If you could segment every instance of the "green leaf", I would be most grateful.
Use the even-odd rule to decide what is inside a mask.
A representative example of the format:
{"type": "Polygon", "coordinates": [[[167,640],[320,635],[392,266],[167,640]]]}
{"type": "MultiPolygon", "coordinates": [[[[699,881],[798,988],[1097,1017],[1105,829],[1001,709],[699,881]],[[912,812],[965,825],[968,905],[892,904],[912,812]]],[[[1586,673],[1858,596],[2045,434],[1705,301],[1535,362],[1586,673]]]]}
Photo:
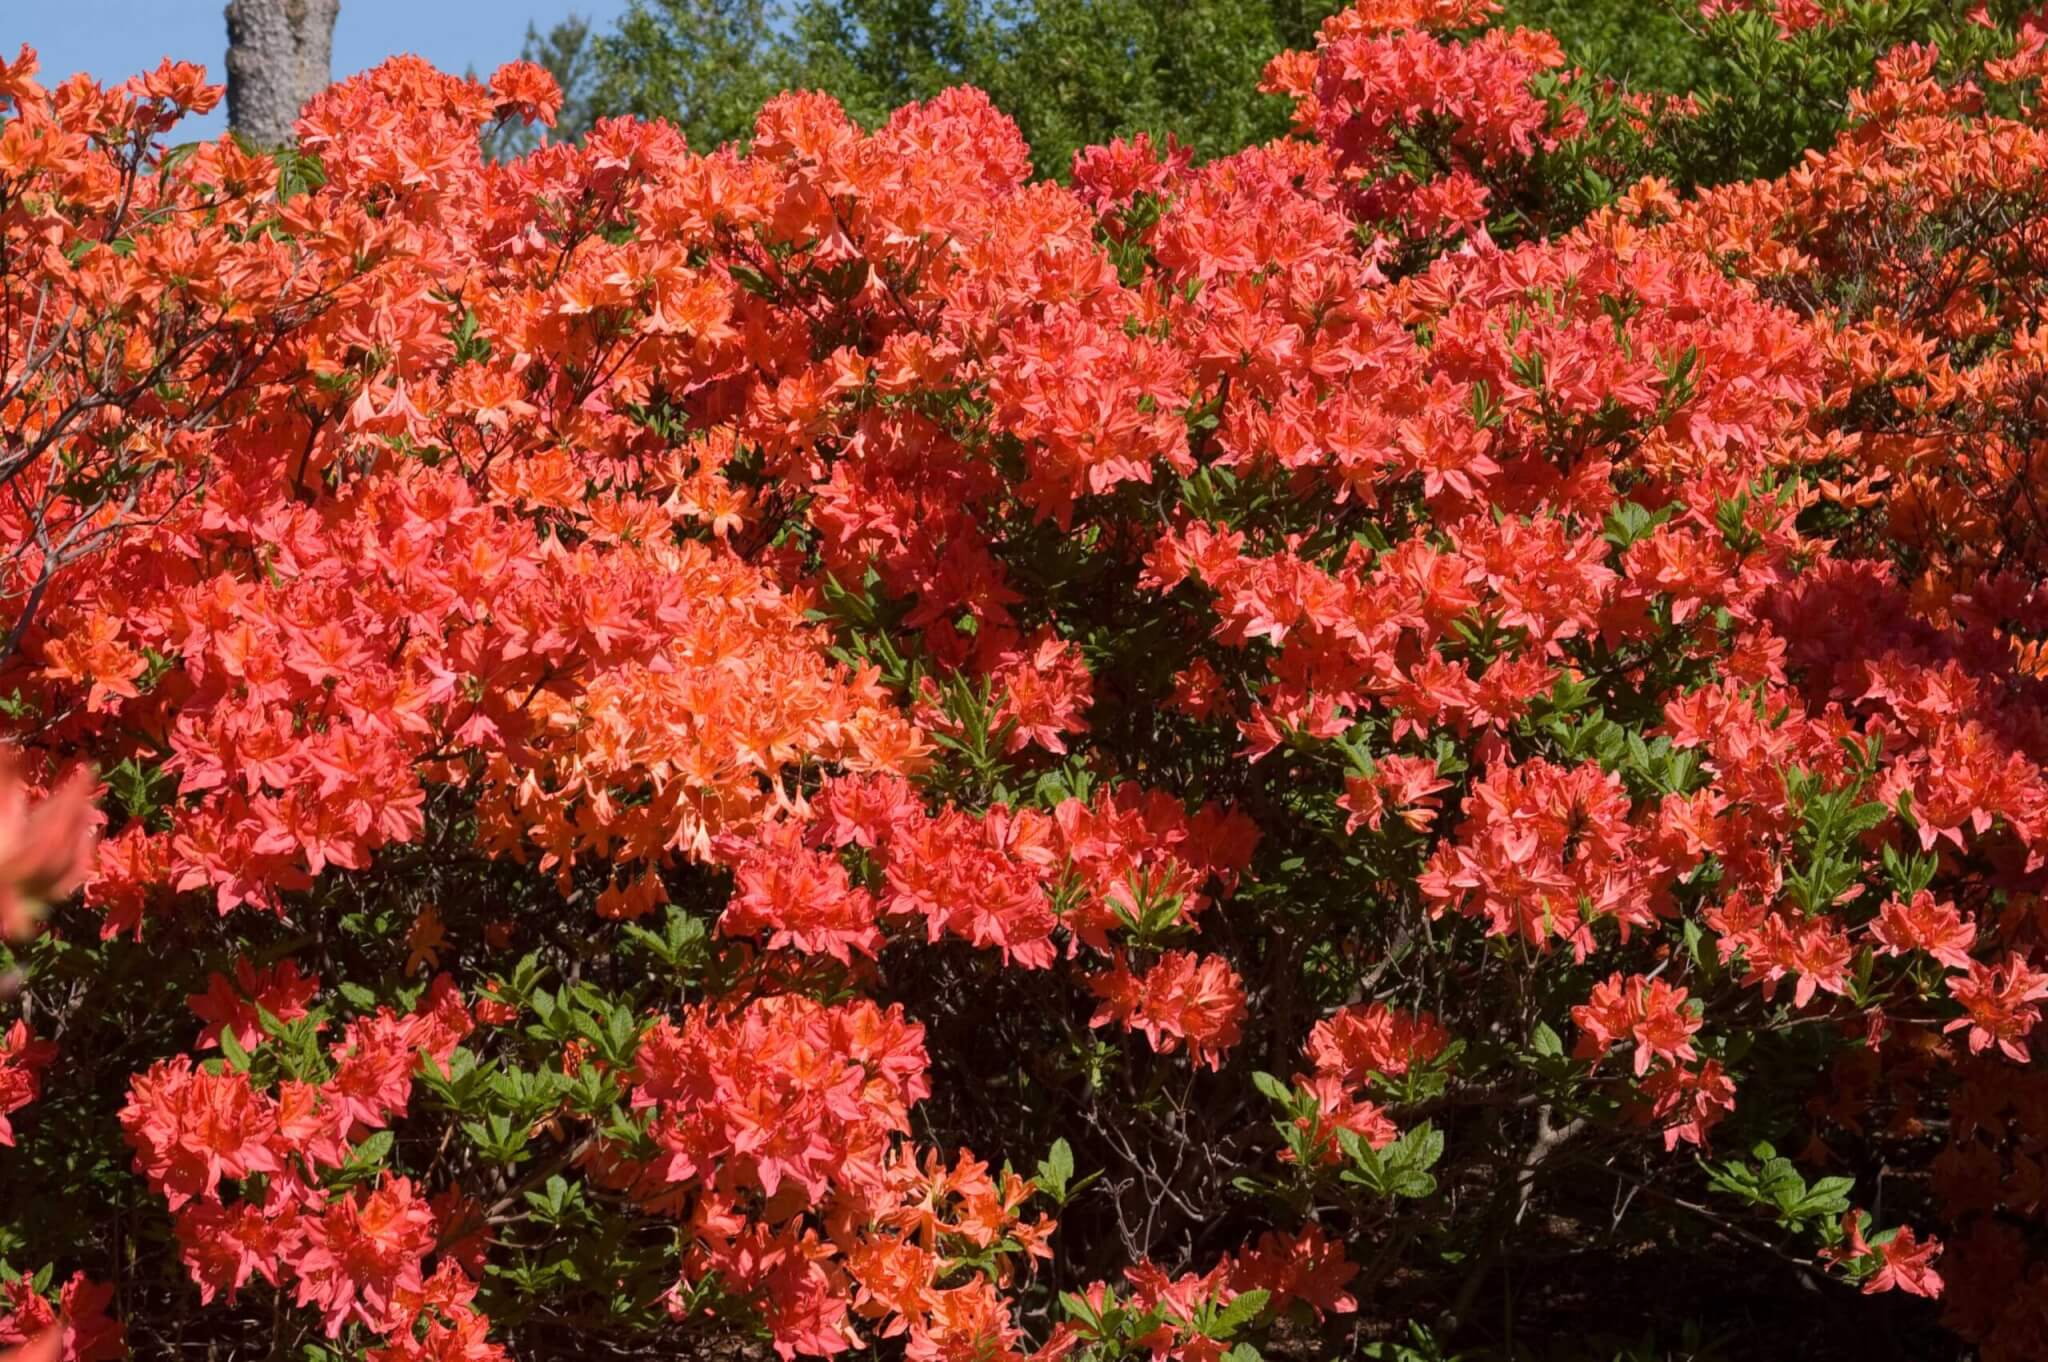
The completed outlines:
{"type": "Polygon", "coordinates": [[[1294,1100],[1294,1092],[1291,1086],[1269,1073],[1260,1071],[1253,1074],[1253,1083],[1257,1090],[1272,1101],[1291,1106],[1294,1100]]]}
{"type": "Polygon", "coordinates": [[[1070,1318],[1079,1320],[1093,1328],[1099,1328],[1101,1317],[1085,1297],[1073,1292],[1063,1292],[1060,1296],[1061,1304],[1070,1318]]]}
{"type": "Polygon", "coordinates": [[[1430,1196],[1436,1190],[1437,1182],[1432,1174],[1408,1169],[1393,1174],[1390,1180],[1389,1189],[1394,1195],[1411,1199],[1419,1199],[1430,1196]]]}
{"type": "Polygon", "coordinates": [[[317,156],[291,148],[283,148],[271,154],[278,168],[278,198],[281,203],[286,202],[301,193],[309,192],[326,184],[327,180],[323,163],[317,156]]]}
{"type": "Polygon", "coordinates": [[[1065,1201],[1074,1170],[1074,1163],[1071,1148],[1065,1139],[1061,1138],[1054,1141],[1046,1158],[1039,1162],[1036,1181],[1057,1201],[1065,1201]]]}
{"type": "Polygon", "coordinates": [[[1604,538],[1624,550],[1646,536],[1670,518],[1681,507],[1675,503],[1655,512],[1631,501],[1621,503],[1606,518],[1604,538]]]}
{"type": "Polygon", "coordinates": [[[1271,1294],[1264,1289],[1253,1289],[1238,1295],[1216,1314],[1210,1336],[1219,1339],[1226,1339],[1238,1329],[1258,1316],[1265,1309],[1271,1294]]]}
{"type": "Polygon", "coordinates": [[[1406,1167],[1418,1170],[1426,1170],[1434,1167],[1440,1160],[1446,1145],[1445,1136],[1426,1120],[1408,1132],[1397,1142],[1396,1147],[1403,1151],[1402,1160],[1406,1167]]]}
{"type": "Polygon", "coordinates": [[[395,1134],[388,1129],[374,1133],[354,1148],[349,1158],[349,1166],[367,1169],[379,1167],[384,1163],[395,1143],[395,1134]]]}

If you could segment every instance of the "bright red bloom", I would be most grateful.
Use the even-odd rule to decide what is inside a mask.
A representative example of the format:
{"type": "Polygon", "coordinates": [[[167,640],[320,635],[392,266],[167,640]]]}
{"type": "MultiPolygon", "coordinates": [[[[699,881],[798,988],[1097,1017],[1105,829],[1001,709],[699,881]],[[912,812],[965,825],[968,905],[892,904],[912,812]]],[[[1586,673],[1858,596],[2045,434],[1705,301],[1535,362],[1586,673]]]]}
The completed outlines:
{"type": "Polygon", "coordinates": [[[2030,1060],[2026,1038],[2040,1021],[2040,1009],[2033,1004],[2048,996],[2048,973],[2034,970],[2023,956],[2013,951],[1999,967],[1972,961],[1966,974],[1947,979],[1948,991],[1968,1014],[1946,1024],[1944,1031],[1968,1028],[1968,1045],[1972,1054],[1993,1045],[2014,1062],[2024,1064],[2030,1060]]]}
{"type": "Polygon", "coordinates": [[[401,1333],[383,1347],[371,1349],[367,1355],[369,1362],[507,1362],[508,1355],[503,1347],[489,1340],[487,1333],[490,1322],[487,1317],[465,1306],[450,1311],[447,1324],[438,1318],[429,1320],[422,1337],[416,1338],[410,1333],[401,1333]]]}
{"type": "Polygon", "coordinates": [[[389,1333],[409,1325],[412,1314],[402,1303],[408,1294],[416,1299],[424,1288],[420,1264],[434,1246],[434,1217],[424,1201],[416,1197],[410,1179],[388,1177],[377,1187],[343,1195],[304,1221],[304,1238],[295,1255],[286,1260],[298,1278],[296,1303],[316,1306],[324,1317],[327,1337],[338,1337],[346,1324],[357,1321],[375,1333],[389,1333]]]}
{"type": "Polygon", "coordinates": [[[236,960],[234,982],[217,973],[209,974],[207,992],[186,999],[195,1014],[207,1024],[196,1044],[201,1049],[216,1047],[223,1029],[228,1030],[244,1050],[253,1049],[266,1034],[258,1011],[259,1007],[283,1023],[305,1016],[319,988],[318,981],[301,974],[295,961],[287,960],[259,971],[246,957],[236,960]]]}
{"type": "Polygon", "coordinates": [[[247,1202],[224,1206],[210,1201],[191,1201],[175,1212],[175,1227],[183,1258],[204,1303],[224,1292],[231,1301],[254,1274],[276,1287],[282,1265],[293,1258],[304,1234],[296,1208],[287,1206],[275,1215],[247,1202]]]}
{"type": "Polygon", "coordinates": [[[736,892],[720,918],[719,931],[732,935],[767,934],[769,948],[827,954],[845,964],[853,951],[873,957],[881,945],[881,934],[876,925],[877,908],[872,893],[851,886],[844,867],[831,857],[804,845],[801,827],[786,822],[767,830],[745,853],[736,868],[736,892]]]}
{"type": "Polygon", "coordinates": [[[668,1181],[755,1186],[772,1198],[789,1183],[815,1203],[836,1187],[880,1187],[883,1163],[894,1138],[908,1129],[908,1108],[928,1093],[921,1028],[906,1021],[898,1008],[885,1012],[866,1002],[828,1009],[799,997],[764,998],[729,1018],[699,1008],[685,1015],[682,1026],[661,1018],[641,1040],[632,1099],[634,1107],[655,1109],[654,1137],[669,1152],[668,1181]]]}
{"type": "Polygon", "coordinates": [[[1379,1002],[1368,1006],[1347,1008],[1316,1024],[1307,1040],[1307,1054],[1320,1073],[1331,1075],[1346,1087],[1360,1087],[1375,1073],[1403,1075],[1413,1063],[1426,1063],[1442,1053],[1450,1041],[1449,1034],[1430,1013],[1406,1013],[1379,1002]]]}
{"type": "Polygon", "coordinates": [[[1102,1000],[1089,1025],[1097,1028],[1113,1021],[1143,1033],[1156,1051],[1169,1054],[1185,1041],[1191,1061],[1219,1070],[1226,1054],[1238,1041],[1246,1003],[1240,978],[1223,958],[1173,950],[1162,955],[1142,976],[1131,973],[1120,953],[1111,969],[1088,979],[1089,987],[1102,1000]]]}
{"type": "Polygon", "coordinates": [[[1661,1129],[1667,1151],[1682,1142],[1705,1148],[1709,1132],[1734,1109],[1736,1089],[1719,1060],[1707,1059],[1692,1070],[1675,1064],[1659,1067],[1642,1079],[1641,1090],[1648,1103],[1637,1114],[1661,1129]]]}
{"type": "Polygon", "coordinates": [[[7,1116],[34,1101],[40,1091],[40,1072],[56,1058],[57,1050],[53,1042],[32,1040],[26,1022],[16,1020],[0,1040],[0,1146],[14,1145],[14,1134],[7,1116]]]}
{"type": "Polygon", "coordinates": [[[1932,1262],[1943,1252],[1940,1242],[1932,1238],[1918,1243],[1910,1226],[1901,1226],[1890,1239],[1875,1248],[1882,1260],[1882,1266],[1862,1288],[1868,1294],[1897,1288],[1909,1294],[1932,1298],[1942,1295],[1943,1279],[1932,1269],[1932,1262]]]}
{"type": "Polygon", "coordinates": [[[1353,1313],[1358,1303],[1343,1287],[1357,1274],[1357,1266],[1346,1259],[1341,1242],[1331,1240],[1319,1225],[1311,1224],[1294,1236],[1271,1231],[1261,1234],[1256,1245],[1237,1255],[1230,1278],[1234,1291],[1265,1290],[1271,1293],[1270,1308],[1283,1309],[1294,1300],[1305,1302],[1319,1315],[1353,1313]]]}
{"type": "Polygon", "coordinates": [[[0,753],[0,941],[22,939],[32,934],[35,924],[48,905],[75,892],[86,881],[93,862],[100,817],[92,802],[94,784],[85,770],[75,770],[31,808],[28,803],[31,792],[21,781],[18,761],[11,753],[0,753]]]}
{"type": "Polygon", "coordinates": [[[1619,779],[1590,764],[1566,770],[1539,759],[1521,766],[1495,765],[1473,788],[1455,840],[1440,843],[1418,887],[1438,911],[1447,906],[1486,920],[1490,932],[1516,935],[1547,949],[1553,937],[1565,939],[1581,957],[1592,947],[1592,923],[1609,916],[1618,920],[1624,940],[1632,928],[1652,925],[1657,917],[1656,897],[1669,873],[1635,838],[1630,805],[1619,779]]]}
{"type": "Polygon", "coordinates": [[[1687,1008],[1688,990],[1671,986],[1662,979],[1633,975],[1625,980],[1618,972],[1594,987],[1588,1003],[1574,1008],[1571,1016],[1582,1032],[1575,1054],[1581,1058],[1598,1059],[1620,1042],[1633,1042],[1635,1074],[1640,1078],[1657,1058],[1674,1067],[1698,1058],[1690,1040],[1703,1024],[1695,1011],[1687,1008]]]}
{"type": "Polygon", "coordinates": [[[323,1089],[323,1097],[332,1104],[344,1132],[354,1126],[372,1129],[384,1128],[394,1115],[403,1115],[409,1102],[413,1073],[417,1064],[420,1018],[398,1018],[387,1010],[352,1021],[331,1049],[336,1063],[335,1075],[323,1089]]]}
{"type": "Polygon", "coordinates": [[[1879,918],[1870,925],[1870,934],[1880,942],[1887,954],[1901,955],[1920,950],[1951,969],[1970,969],[1969,952],[1977,936],[1975,925],[1964,921],[1953,904],[1937,901],[1929,890],[1920,890],[1908,904],[1892,899],[1881,908],[1879,918]]]}
{"type": "Polygon", "coordinates": [[[113,1362],[129,1356],[124,1325],[109,1318],[106,1312],[114,1297],[113,1287],[90,1281],[83,1273],[75,1273],[62,1285],[55,1310],[23,1277],[0,1287],[0,1305],[8,1306],[8,1313],[0,1317],[0,1346],[22,1345],[19,1352],[10,1351],[6,1356],[32,1362],[113,1362]]]}
{"type": "Polygon", "coordinates": [[[166,1197],[173,1211],[196,1198],[215,1202],[222,1178],[238,1180],[259,1173],[276,1173],[282,1170],[278,1109],[266,1096],[253,1090],[246,1074],[230,1068],[215,1074],[194,1066],[189,1056],[159,1062],[133,1080],[120,1120],[126,1139],[135,1152],[136,1165],[166,1197]]]}

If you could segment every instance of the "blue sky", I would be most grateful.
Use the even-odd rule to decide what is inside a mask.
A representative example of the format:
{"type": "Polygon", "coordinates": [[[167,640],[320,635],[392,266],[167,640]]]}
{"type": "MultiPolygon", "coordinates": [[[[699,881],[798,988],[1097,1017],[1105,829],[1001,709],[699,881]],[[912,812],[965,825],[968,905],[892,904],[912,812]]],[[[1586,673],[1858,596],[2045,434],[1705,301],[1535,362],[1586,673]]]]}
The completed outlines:
{"type": "MultiPolygon", "coordinates": [[[[203,63],[214,80],[221,80],[225,45],[224,0],[5,0],[0,38],[9,59],[22,41],[38,49],[46,82],[82,70],[110,83],[155,65],[165,56],[203,63]]],[[[627,0],[341,0],[333,50],[336,79],[363,69],[394,53],[414,52],[455,73],[473,67],[482,74],[519,55],[529,21],[543,30],[570,13],[582,14],[604,29],[627,8],[627,0]]],[[[190,120],[173,135],[177,141],[216,135],[225,127],[224,106],[205,118],[190,120]]]]}

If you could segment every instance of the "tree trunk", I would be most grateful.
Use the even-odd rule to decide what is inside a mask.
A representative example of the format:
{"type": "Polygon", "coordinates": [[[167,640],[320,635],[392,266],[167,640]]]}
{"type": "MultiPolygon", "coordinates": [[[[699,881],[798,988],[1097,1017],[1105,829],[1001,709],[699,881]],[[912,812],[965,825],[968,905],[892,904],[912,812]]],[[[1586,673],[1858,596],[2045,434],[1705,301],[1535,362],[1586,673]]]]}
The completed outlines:
{"type": "Polygon", "coordinates": [[[262,147],[271,148],[291,143],[295,120],[305,102],[330,82],[332,41],[340,0],[229,0],[225,10],[229,43],[226,60],[229,126],[262,147]]]}

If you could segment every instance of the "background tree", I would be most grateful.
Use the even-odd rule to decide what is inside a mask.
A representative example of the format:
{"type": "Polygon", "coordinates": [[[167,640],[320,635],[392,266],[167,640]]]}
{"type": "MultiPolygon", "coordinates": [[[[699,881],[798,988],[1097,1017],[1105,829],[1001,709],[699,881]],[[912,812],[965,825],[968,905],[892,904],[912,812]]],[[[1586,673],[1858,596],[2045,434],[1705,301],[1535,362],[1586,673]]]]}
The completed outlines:
{"type": "Polygon", "coordinates": [[[276,146],[290,141],[294,122],[306,100],[330,84],[332,40],[340,0],[230,0],[225,9],[229,46],[225,57],[230,127],[262,146],[276,146]]]}
{"type": "Polygon", "coordinates": [[[1630,88],[1681,93],[1713,89],[1728,78],[1724,60],[1694,19],[1698,7],[1690,0],[1518,0],[1507,0],[1501,24],[1544,30],[1555,35],[1575,64],[1590,72],[1622,82],[1630,88]]]}
{"type": "MultiPolygon", "coordinates": [[[[667,118],[699,149],[746,137],[761,101],[784,88],[832,93],[863,126],[876,126],[894,109],[959,83],[978,86],[1019,123],[1040,174],[1065,177],[1076,149],[1144,131],[1159,139],[1171,131],[1206,160],[1286,132],[1288,104],[1256,89],[1265,63],[1281,50],[1310,48],[1333,0],[692,0],[635,0],[612,32],[597,32],[580,16],[529,36],[525,55],[557,76],[567,100],[555,135],[573,138],[607,113],[667,118]]],[[[1880,54],[1903,42],[1928,42],[1950,53],[1984,27],[1970,16],[1981,10],[1995,29],[2017,23],[2020,0],[1900,0],[1813,9],[1754,5],[1663,0],[1503,0],[1495,26],[1554,33],[1575,67],[1628,93],[1690,94],[1699,114],[1673,129],[1657,166],[1683,188],[1781,174],[1809,147],[1827,143],[1842,127],[1848,95],[1880,54]]]]}
{"type": "Polygon", "coordinates": [[[705,148],[736,137],[751,126],[753,111],[797,69],[786,53],[785,23],[765,0],[660,0],[654,4],[635,3],[613,32],[589,39],[589,63],[581,74],[550,61],[549,42],[560,47],[560,24],[542,45],[530,42],[525,56],[546,65],[563,85],[565,104],[556,135],[577,136],[597,116],[622,114],[667,117],[685,133],[693,147],[705,148]]]}
{"type": "Polygon", "coordinates": [[[612,32],[592,34],[580,16],[530,36],[525,55],[554,73],[568,97],[556,135],[576,136],[598,116],[617,114],[667,118],[699,149],[745,137],[762,100],[785,87],[832,93],[863,125],[874,126],[900,105],[962,83],[982,87],[1022,128],[1040,173],[1065,175],[1075,149],[1117,136],[1174,133],[1204,156],[1216,156],[1286,131],[1287,105],[1255,90],[1263,64],[1278,50],[1311,45],[1316,27],[1336,6],[1325,0],[892,0],[637,0],[612,32]]]}

